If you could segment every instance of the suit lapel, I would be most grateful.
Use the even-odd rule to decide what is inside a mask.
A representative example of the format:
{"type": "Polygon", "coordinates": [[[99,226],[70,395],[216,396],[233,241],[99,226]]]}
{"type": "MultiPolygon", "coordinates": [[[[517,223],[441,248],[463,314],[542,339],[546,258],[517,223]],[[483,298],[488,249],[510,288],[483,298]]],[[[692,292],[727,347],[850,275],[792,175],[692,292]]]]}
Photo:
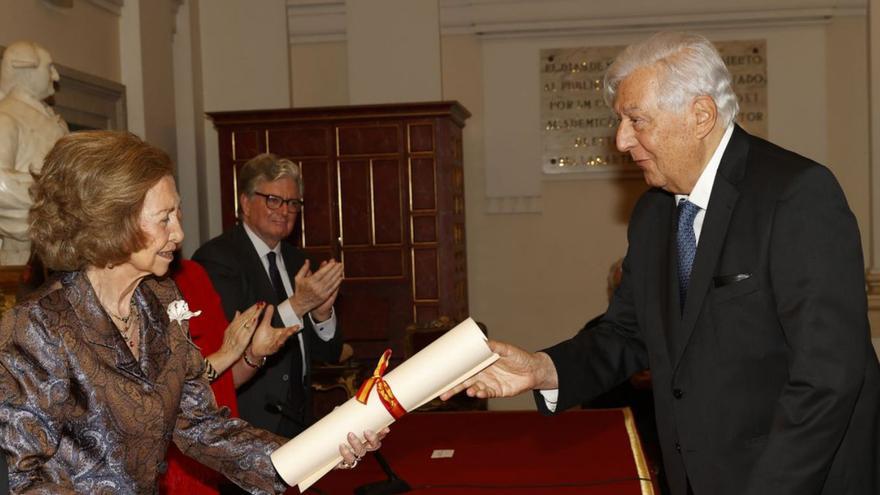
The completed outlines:
{"type": "Polygon", "coordinates": [[[690,339],[703,306],[720,255],[723,249],[728,227],[739,193],[735,185],[739,180],[744,172],[748,148],[748,135],[737,126],[729,142],[721,161],[713,186],[708,207],[702,228],[690,280],[687,298],[681,320],[681,325],[674,330],[676,334],[673,340],[673,368],[677,367],[690,339]]]}
{"type": "MultiPolygon", "coordinates": [[[[275,304],[277,298],[265,267],[253,244],[244,229],[243,225],[239,223],[233,229],[234,242],[241,256],[241,261],[244,273],[250,274],[255,283],[253,298],[254,301],[264,301],[275,304]]],[[[281,324],[276,312],[276,314],[273,318],[273,323],[277,326],[281,324]]],[[[247,308],[239,308],[243,310],[247,308]]]]}

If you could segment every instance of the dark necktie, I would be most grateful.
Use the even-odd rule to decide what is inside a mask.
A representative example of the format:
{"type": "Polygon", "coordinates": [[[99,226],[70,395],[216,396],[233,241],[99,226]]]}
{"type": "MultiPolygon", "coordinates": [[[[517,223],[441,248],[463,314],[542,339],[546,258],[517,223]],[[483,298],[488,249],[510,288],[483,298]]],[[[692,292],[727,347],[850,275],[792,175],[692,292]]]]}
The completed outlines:
{"type": "Polygon", "coordinates": [[[288,296],[283,284],[279,269],[278,269],[275,252],[270,251],[267,255],[269,266],[269,274],[271,283],[275,291],[276,298],[275,305],[279,304],[288,298],[288,296]]]}
{"type": "MultiPolygon", "coordinates": [[[[298,377],[295,381],[291,378],[291,384],[288,394],[288,406],[291,410],[287,414],[296,420],[300,429],[305,423],[305,410],[307,400],[305,394],[303,372],[303,359],[298,336],[291,338],[286,346],[289,350],[292,359],[291,366],[291,377],[298,377]]],[[[277,264],[276,253],[271,251],[266,255],[269,265],[269,276],[276,294],[275,305],[279,304],[288,298],[277,264]]]]}
{"type": "Polygon", "coordinates": [[[697,247],[696,238],[693,226],[694,219],[701,208],[683,198],[679,201],[678,210],[677,237],[678,270],[679,282],[680,302],[682,310],[685,304],[692,267],[697,247]]]}

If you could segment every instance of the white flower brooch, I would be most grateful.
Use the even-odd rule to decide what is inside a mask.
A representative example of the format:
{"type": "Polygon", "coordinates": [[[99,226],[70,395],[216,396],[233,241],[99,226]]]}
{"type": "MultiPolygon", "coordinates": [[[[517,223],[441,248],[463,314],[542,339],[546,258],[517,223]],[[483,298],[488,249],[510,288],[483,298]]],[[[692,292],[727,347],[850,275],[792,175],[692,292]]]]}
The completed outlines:
{"type": "Polygon", "coordinates": [[[178,321],[178,324],[182,326],[182,322],[198,316],[203,312],[200,310],[191,312],[186,301],[181,299],[170,302],[167,308],[167,313],[170,321],[178,321]]]}

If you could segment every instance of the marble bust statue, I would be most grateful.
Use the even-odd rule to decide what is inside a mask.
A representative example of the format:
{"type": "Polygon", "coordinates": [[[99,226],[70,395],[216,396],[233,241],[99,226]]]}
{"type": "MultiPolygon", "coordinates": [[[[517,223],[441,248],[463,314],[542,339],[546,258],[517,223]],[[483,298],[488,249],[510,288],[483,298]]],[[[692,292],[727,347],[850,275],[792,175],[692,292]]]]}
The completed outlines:
{"type": "Polygon", "coordinates": [[[45,156],[59,138],[68,132],[67,124],[43,101],[54,94],[54,83],[60,79],[50,55],[44,48],[33,42],[21,41],[9,45],[0,62],[0,146],[0,266],[25,264],[30,256],[30,242],[28,236],[28,213],[31,203],[28,190],[33,181],[32,173],[40,172],[45,156]]]}

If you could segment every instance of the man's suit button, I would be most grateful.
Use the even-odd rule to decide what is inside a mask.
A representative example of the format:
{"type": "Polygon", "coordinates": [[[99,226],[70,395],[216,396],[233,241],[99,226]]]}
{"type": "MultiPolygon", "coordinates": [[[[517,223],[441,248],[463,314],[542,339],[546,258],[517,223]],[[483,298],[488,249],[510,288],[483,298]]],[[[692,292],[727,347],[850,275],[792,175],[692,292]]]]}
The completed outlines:
{"type": "Polygon", "coordinates": [[[676,389],[673,389],[673,397],[676,399],[680,399],[682,398],[684,394],[682,390],[678,388],[674,388],[676,389]]]}
{"type": "Polygon", "coordinates": [[[681,446],[679,442],[677,440],[675,443],[675,448],[677,452],[681,452],[681,446]]]}
{"type": "Polygon", "coordinates": [[[289,376],[288,374],[284,374],[282,377],[282,380],[286,382],[287,381],[289,381],[289,376]]]}

